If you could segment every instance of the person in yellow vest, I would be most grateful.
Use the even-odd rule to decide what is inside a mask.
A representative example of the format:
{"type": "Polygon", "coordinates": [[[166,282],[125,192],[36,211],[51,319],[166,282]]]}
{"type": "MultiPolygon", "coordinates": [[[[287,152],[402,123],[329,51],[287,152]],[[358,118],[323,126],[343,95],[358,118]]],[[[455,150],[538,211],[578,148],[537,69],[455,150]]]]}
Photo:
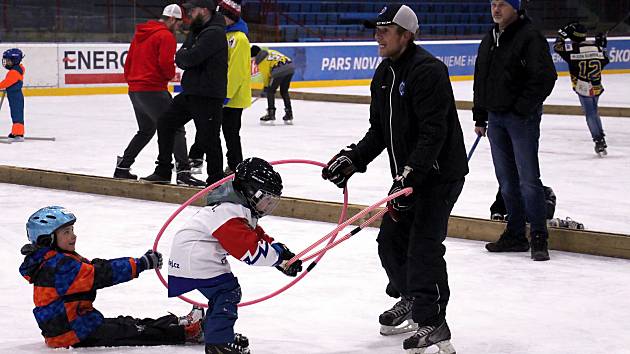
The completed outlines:
{"type": "Polygon", "coordinates": [[[293,124],[293,116],[290,97],[288,91],[295,69],[291,59],[285,55],[275,50],[267,49],[263,49],[254,45],[251,49],[251,56],[255,61],[262,76],[264,85],[263,96],[266,95],[268,102],[267,114],[260,118],[262,124],[269,123],[273,124],[275,120],[275,93],[279,87],[284,102],[285,114],[283,121],[287,124],[293,124]]]}
{"type": "MultiPolygon", "coordinates": [[[[242,147],[240,138],[241,120],[243,109],[250,107],[252,99],[251,92],[251,60],[249,54],[250,43],[248,39],[248,27],[246,23],[241,17],[241,0],[223,0],[217,5],[226,22],[226,32],[228,47],[228,64],[227,95],[224,102],[222,128],[227,150],[226,154],[227,160],[226,174],[231,174],[239,163],[243,161],[242,147]]],[[[201,173],[201,168],[203,164],[203,153],[196,143],[191,147],[189,156],[193,173],[201,173]]]]}

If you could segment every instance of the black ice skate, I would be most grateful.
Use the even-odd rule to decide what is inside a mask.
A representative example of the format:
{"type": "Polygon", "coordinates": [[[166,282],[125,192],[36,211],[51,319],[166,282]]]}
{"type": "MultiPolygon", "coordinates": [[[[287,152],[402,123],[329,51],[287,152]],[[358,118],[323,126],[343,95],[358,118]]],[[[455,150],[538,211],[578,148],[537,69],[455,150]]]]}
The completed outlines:
{"type": "Polygon", "coordinates": [[[189,159],[189,163],[191,168],[191,174],[200,174],[202,173],[203,163],[204,163],[203,159],[191,159],[193,158],[189,159]]]}
{"type": "Polygon", "coordinates": [[[140,182],[158,184],[170,184],[171,180],[170,173],[168,177],[159,175],[156,173],[154,173],[146,177],[140,178],[140,182]]]}
{"type": "Polygon", "coordinates": [[[409,332],[416,330],[418,326],[411,318],[411,311],[413,303],[413,298],[409,297],[402,297],[392,308],[382,313],[379,317],[379,322],[381,325],[380,334],[385,336],[399,334],[409,332]]]}
{"type": "Polygon", "coordinates": [[[455,354],[456,352],[450,341],[451,337],[451,333],[446,321],[437,326],[423,326],[419,328],[414,335],[404,340],[403,345],[403,349],[409,354],[424,354],[427,349],[432,345],[436,345],[439,350],[436,354],[455,354]]]}
{"type": "Polygon", "coordinates": [[[490,252],[525,252],[529,250],[529,243],[527,239],[524,234],[519,234],[515,235],[506,229],[501,235],[498,241],[485,244],[486,249],[490,252]]]}
{"type": "Polygon", "coordinates": [[[505,216],[503,214],[499,213],[492,213],[490,219],[494,221],[503,221],[505,220],[505,216]]]}
{"type": "Polygon", "coordinates": [[[177,179],[176,181],[177,185],[183,186],[198,187],[206,187],[206,182],[205,182],[201,180],[197,179],[191,175],[190,171],[181,171],[177,173],[177,179]]]}
{"type": "Polygon", "coordinates": [[[267,110],[267,114],[266,114],[260,118],[260,120],[261,124],[266,125],[274,125],[275,119],[276,119],[275,115],[276,109],[274,108],[268,108],[267,110]]]}
{"type": "Polygon", "coordinates": [[[223,343],[221,344],[206,344],[205,349],[205,354],[249,354],[251,353],[249,348],[241,346],[235,343],[223,343]]]}
{"type": "Polygon", "coordinates": [[[547,236],[540,234],[532,234],[531,237],[531,259],[535,261],[546,261],[550,259],[548,249],[548,245],[547,236]]]}
{"type": "Polygon", "coordinates": [[[235,344],[244,348],[249,347],[249,341],[247,337],[239,333],[235,333],[234,338],[234,342],[235,344]]]}
{"type": "Polygon", "coordinates": [[[595,145],[594,149],[596,154],[600,157],[606,156],[607,154],[607,145],[605,140],[602,136],[602,138],[594,140],[595,144],[595,145]]]}
{"type": "Polygon", "coordinates": [[[289,125],[293,125],[293,117],[292,110],[290,109],[285,109],[285,115],[283,116],[283,120],[285,124],[289,125]]]}
{"type": "Polygon", "coordinates": [[[24,142],[24,136],[22,135],[15,135],[12,133],[11,133],[7,136],[7,140],[10,142],[24,142]]]}
{"type": "Polygon", "coordinates": [[[204,309],[203,308],[199,306],[193,305],[191,312],[184,316],[182,316],[178,317],[178,324],[181,325],[185,326],[190,325],[196,322],[203,320],[205,313],[204,309]]]}
{"type": "Polygon", "coordinates": [[[122,157],[118,156],[117,159],[117,163],[113,177],[118,179],[122,179],[137,180],[137,175],[131,174],[130,171],[131,167],[121,167],[122,157]]]}

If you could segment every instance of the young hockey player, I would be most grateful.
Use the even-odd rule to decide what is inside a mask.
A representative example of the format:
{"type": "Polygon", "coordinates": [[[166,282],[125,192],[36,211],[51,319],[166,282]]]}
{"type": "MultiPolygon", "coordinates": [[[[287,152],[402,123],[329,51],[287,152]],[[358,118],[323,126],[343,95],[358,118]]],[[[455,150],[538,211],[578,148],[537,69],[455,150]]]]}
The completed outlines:
{"type": "Polygon", "coordinates": [[[284,244],[276,242],[258,225],[258,220],[272,212],[277,205],[282,191],[282,181],[280,176],[268,162],[258,158],[249,158],[237,165],[234,180],[226,183],[209,194],[207,198],[207,205],[188,221],[186,225],[176,233],[171,249],[169,263],[169,297],[177,296],[196,289],[208,299],[208,310],[204,325],[204,333],[206,354],[249,354],[248,341],[234,333],[234,325],[237,318],[237,306],[241,299],[241,289],[238,281],[231,271],[226,255],[230,255],[252,266],[274,266],[288,276],[296,276],[302,269],[300,260],[288,266],[288,262],[294,255],[284,244]]]}
{"type": "Polygon", "coordinates": [[[5,90],[8,100],[13,124],[11,132],[8,136],[8,140],[12,142],[20,142],[24,141],[24,96],[22,91],[25,69],[21,62],[24,56],[21,50],[17,48],[12,48],[3,52],[2,60],[2,64],[8,71],[4,80],[0,81],[0,90],[5,90]]]}
{"type": "Polygon", "coordinates": [[[595,151],[600,157],[607,154],[607,146],[601,120],[598,111],[598,100],[604,89],[601,83],[601,76],[603,68],[610,62],[606,50],[607,40],[604,34],[599,34],[594,41],[586,41],[587,31],[585,26],[575,21],[558,30],[559,35],[554,45],[554,50],[568,63],[570,72],[573,89],[577,94],[586,117],[588,127],[595,145],[595,151]]]}
{"type": "Polygon", "coordinates": [[[258,67],[260,74],[262,75],[264,87],[262,93],[263,97],[267,96],[268,104],[267,114],[260,118],[261,123],[269,123],[273,124],[275,120],[275,94],[278,88],[280,88],[280,93],[284,101],[285,115],[283,118],[284,124],[293,124],[293,116],[290,96],[288,91],[295,69],[291,59],[285,55],[277,51],[269,49],[262,49],[255,45],[251,47],[251,55],[258,67]]]}
{"type": "Polygon", "coordinates": [[[190,314],[179,318],[172,314],[156,319],[138,319],[127,316],[120,316],[116,318],[106,318],[97,310],[93,306],[97,290],[132,280],[145,270],[159,268],[162,264],[162,254],[149,250],[139,258],[126,257],[108,260],[102,259],[89,260],[79,255],[75,249],[77,236],[74,232],[75,215],[61,206],[48,206],[37,211],[29,217],[26,225],[29,244],[23,246],[21,252],[26,257],[19,270],[22,276],[34,286],[34,314],[48,347],[143,346],[181,344],[188,342],[201,343],[203,335],[202,329],[203,309],[194,307],[190,314]]]}

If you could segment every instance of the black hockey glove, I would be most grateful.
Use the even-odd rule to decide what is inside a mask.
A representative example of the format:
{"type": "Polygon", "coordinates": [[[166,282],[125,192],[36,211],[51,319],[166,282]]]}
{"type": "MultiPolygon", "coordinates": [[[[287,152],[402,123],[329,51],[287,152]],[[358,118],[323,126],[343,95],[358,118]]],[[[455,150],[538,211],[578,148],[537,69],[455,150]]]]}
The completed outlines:
{"type": "Polygon", "coordinates": [[[356,164],[358,153],[356,150],[356,145],[353,144],[342,150],[329,161],[326,167],[322,168],[322,179],[329,180],[340,188],[345,188],[348,180],[354,173],[358,171],[356,164]]]}
{"type": "Polygon", "coordinates": [[[279,254],[279,262],[276,266],[276,268],[286,275],[293,277],[297,276],[298,273],[302,271],[302,260],[296,260],[293,264],[288,265],[288,261],[296,255],[290,251],[284,244],[280,243],[275,243],[271,245],[279,254]]]}
{"type": "Polygon", "coordinates": [[[161,269],[163,261],[163,257],[161,253],[153,250],[148,250],[144,255],[137,260],[137,264],[140,271],[151,269],[161,269]]]}
{"type": "MultiPolygon", "coordinates": [[[[393,182],[388,195],[391,195],[404,189],[408,187],[413,187],[412,178],[411,174],[413,171],[411,167],[405,166],[404,171],[399,175],[394,178],[393,182]]],[[[403,194],[393,199],[388,202],[388,208],[392,209],[399,212],[406,211],[412,208],[414,203],[414,199],[411,193],[407,196],[403,194]]]]}
{"type": "Polygon", "coordinates": [[[607,46],[607,39],[606,34],[599,32],[595,37],[595,41],[596,45],[602,48],[606,48],[607,46]]]}

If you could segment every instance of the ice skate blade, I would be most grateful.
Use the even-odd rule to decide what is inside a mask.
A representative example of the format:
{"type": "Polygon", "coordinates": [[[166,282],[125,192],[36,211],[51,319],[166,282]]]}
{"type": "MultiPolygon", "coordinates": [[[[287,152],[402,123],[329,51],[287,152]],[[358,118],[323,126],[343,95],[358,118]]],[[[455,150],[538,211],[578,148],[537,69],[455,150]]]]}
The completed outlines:
{"type": "Polygon", "coordinates": [[[414,320],[409,319],[399,325],[400,326],[391,326],[381,325],[380,334],[384,336],[394,335],[411,332],[418,330],[418,324],[413,321],[414,320]]]}
{"type": "Polygon", "coordinates": [[[148,184],[166,185],[168,185],[172,183],[169,181],[150,181],[143,179],[141,179],[137,180],[141,183],[148,184]]]}
{"type": "Polygon", "coordinates": [[[450,340],[446,340],[435,344],[438,348],[438,352],[427,352],[427,348],[428,349],[432,347],[416,348],[411,348],[406,350],[406,354],[457,354],[453,346],[450,342],[450,340]]]}
{"type": "Polygon", "coordinates": [[[191,170],[191,174],[202,174],[202,167],[192,167],[191,170]]]}
{"type": "Polygon", "coordinates": [[[287,125],[293,125],[293,120],[284,120],[284,124],[287,125]]]}
{"type": "Polygon", "coordinates": [[[260,124],[264,126],[273,126],[275,125],[275,121],[271,120],[272,121],[260,121],[260,124]]]}

